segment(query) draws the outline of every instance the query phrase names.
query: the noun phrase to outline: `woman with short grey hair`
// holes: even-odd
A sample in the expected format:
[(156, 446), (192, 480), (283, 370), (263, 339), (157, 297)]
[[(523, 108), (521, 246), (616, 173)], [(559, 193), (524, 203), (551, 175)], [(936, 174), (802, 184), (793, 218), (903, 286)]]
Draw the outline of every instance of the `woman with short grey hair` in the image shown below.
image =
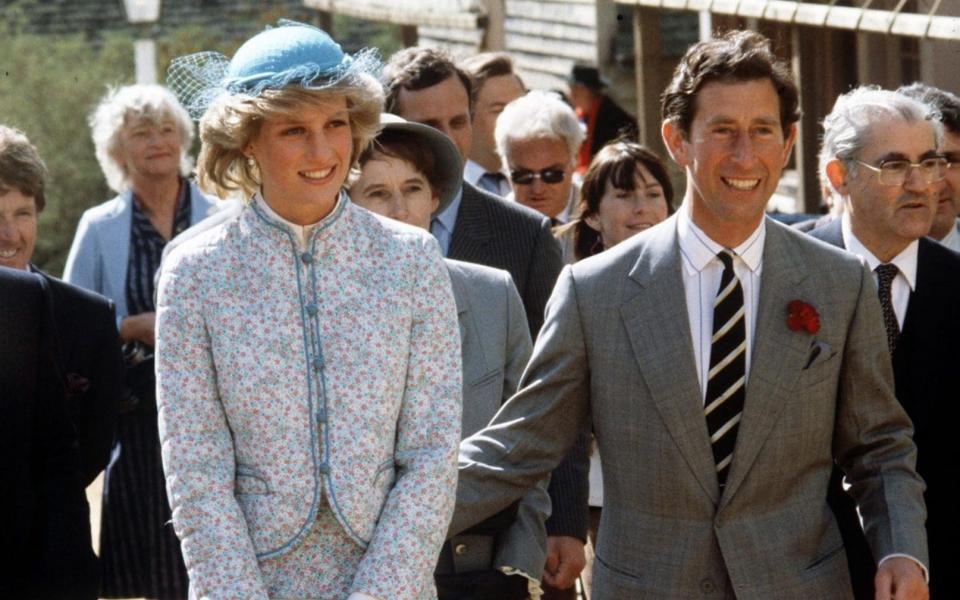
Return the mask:
[(107, 183), (118, 195), (82, 214), (67, 260), (63, 279), (113, 300), (127, 367), (126, 381), (129, 389), (121, 403), (113, 455), (105, 476), (101, 531), (102, 597), (184, 598), (188, 580), (177, 540), (169, 524), (170, 512), (164, 489), (157, 422), (153, 360), (155, 314), (154, 279), (166, 243), (176, 234), (206, 217), (216, 200), (203, 194), (186, 176), (191, 172), (187, 153), (193, 138), (193, 125), (187, 113), (170, 91), (158, 85), (131, 85), (109, 90), (89, 117), (97, 157)]

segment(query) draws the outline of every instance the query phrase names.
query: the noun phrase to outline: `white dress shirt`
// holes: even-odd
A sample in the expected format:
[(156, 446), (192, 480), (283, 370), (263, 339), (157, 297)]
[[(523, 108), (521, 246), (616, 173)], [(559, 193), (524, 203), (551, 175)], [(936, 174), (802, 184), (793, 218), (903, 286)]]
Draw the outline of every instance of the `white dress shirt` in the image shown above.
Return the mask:
[[(708, 237), (689, 217), (687, 207), (682, 207), (678, 214), (677, 227), (678, 239), (683, 265), (683, 282), (698, 378), (702, 398), (705, 399), (709, 367), (713, 324), (714, 302), (719, 289), (723, 266), (717, 255), (724, 247)], [(760, 281), (765, 234), (765, 223), (762, 219), (759, 225), (742, 244), (731, 250), (735, 253), (733, 264), (744, 293), (746, 336), (746, 374), (749, 376), (760, 289)]]
[[(898, 272), (891, 284), (891, 301), (900, 329), (902, 330), (909, 302), (910, 295), (916, 286), (916, 282), (918, 251), (918, 240), (914, 240), (888, 263), (898, 267)], [(874, 282), (877, 283), (876, 267), (883, 263), (858, 240), (852, 231), (848, 214), (844, 213), (841, 222), (841, 227), (844, 245), (847, 250), (865, 260), (873, 274)]]

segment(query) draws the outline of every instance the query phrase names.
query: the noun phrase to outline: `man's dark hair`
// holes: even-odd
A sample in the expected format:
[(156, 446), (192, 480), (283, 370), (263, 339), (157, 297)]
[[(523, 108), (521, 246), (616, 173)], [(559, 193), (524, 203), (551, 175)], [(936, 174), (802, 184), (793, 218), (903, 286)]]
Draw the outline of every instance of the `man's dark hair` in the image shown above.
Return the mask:
[(36, 148), (20, 130), (0, 124), (0, 194), (6, 194), (13, 188), (25, 196), (33, 198), (37, 213), (41, 212), (45, 206), (45, 187), (47, 175), (47, 169)]
[[(769, 40), (761, 34), (750, 31), (731, 31), (719, 38), (695, 44), (687, 51), (676, 68), (672, 79), (661, 97), (661, 111), (663, 120), (671, 120), (678, 126), (682, 134), (686, 137), (694, 117), (696, 97), (702, 87), (710, 82), (742, 82), (768, 78), (775, 88), (780, 102), (780, 121), (784, 136), (788, 135), (790, 126), (800, 119), (798, 89), (786, 64), (776, 58), (771, 49)], [(744, 102), (750, 102), (750, 98), (744, 98)]]
[(399, 114), (399, 92), (403, 89), (415, 91), (431, 87), (440, 83), (455, 75), (462, 83), (468, 95), (468, 109), (471, 115), (473, 111), (474, 93), (473, 83), (469, 75), (458, 67), (450, 55), (445, 51), (436, 48), (410, 47), (399, 51), (392, 55), (383, 70), (382, 79), (386, 94), (385, 112)]
[(960, 97), (941, 89), (919, 82), (915, 82), (909, 85), (900, 87), (897, 92), (925, 103), (936, 111), (936, 116), (950, 133), (960, 136)]
[(458, 64), (459, 68), (471, 77), (475, 91), (481, 89), (488, 79), (495, 77), (513, 75), (520, 81), (514, 70), (513, 60), (510, 55), (502, 52), (484, 52), (464, 59)]

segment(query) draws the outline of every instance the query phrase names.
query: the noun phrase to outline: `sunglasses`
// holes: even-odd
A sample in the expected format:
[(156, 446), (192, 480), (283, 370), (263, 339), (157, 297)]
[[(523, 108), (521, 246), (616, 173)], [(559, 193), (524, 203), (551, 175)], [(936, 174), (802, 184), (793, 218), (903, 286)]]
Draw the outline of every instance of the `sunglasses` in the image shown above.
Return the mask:
[(540, 178), (544, 184), (556, 184), (562, 182), (565, 176), (565, 169), (548, 168), (538, 171), (534, 171), (527, 169), (516, 169), (510, 171), (510, 178), (513, 184), (526, 185), (532, 184), (535, 179)]

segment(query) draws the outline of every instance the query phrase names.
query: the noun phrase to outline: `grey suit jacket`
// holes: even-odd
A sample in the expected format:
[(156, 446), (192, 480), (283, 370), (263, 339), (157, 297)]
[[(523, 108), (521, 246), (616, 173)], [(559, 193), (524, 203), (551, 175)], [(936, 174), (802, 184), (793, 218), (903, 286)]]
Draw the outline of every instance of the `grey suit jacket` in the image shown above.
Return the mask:
[[(462, 433), (465, 437), (478, 431), (488, 424), (504, 402), (515, 393), (532, 349), (532, 345), (521, 300), (508, 272), (498, 269), (446, 259), (457, 309), (460, 329), (463, 369), (463, 402)], [(546, 481), (527, 491), (520, 501), (515, 521), (498, 536), (493, 558), (493, 568), (513, 567), (537, 579), (541, 578), (546, 556), (546, 533), (544, 523), (550, 513), (550, 500), (546, 490)]]
[[(604, 253), (564, 269), (548, 306), (546, 320), (518, 393), (503, 408), (488, 428), (461, 443), (457, 512), (493, 513), (556, 465), (573, 442), (581, 421), (590, 418), (603, 460), (605, 501), (594, 564), (594, 599), (718, 597), (743, 598), (850, 598), (847, 566), (837, 525), (825, 499), (834, 458), (843, 466), (862, 511), (867, 537), (877, 557), (902, 552), (927, 561), (922, 482), (914, 471), (915, 455), (910, 423), (893, 394), (891, 367), (873, 281), (859, 260), (767, 219), (757, 323), (743, 415), (727, 487), (721, 496), (704, 418), (681, 275), (675, 216)], [(822, 326), (815, 336), (787, 328), (787, 304), (797, 298), (818, 310)], [(469, 525), (454, 519), (453, 528)]]

